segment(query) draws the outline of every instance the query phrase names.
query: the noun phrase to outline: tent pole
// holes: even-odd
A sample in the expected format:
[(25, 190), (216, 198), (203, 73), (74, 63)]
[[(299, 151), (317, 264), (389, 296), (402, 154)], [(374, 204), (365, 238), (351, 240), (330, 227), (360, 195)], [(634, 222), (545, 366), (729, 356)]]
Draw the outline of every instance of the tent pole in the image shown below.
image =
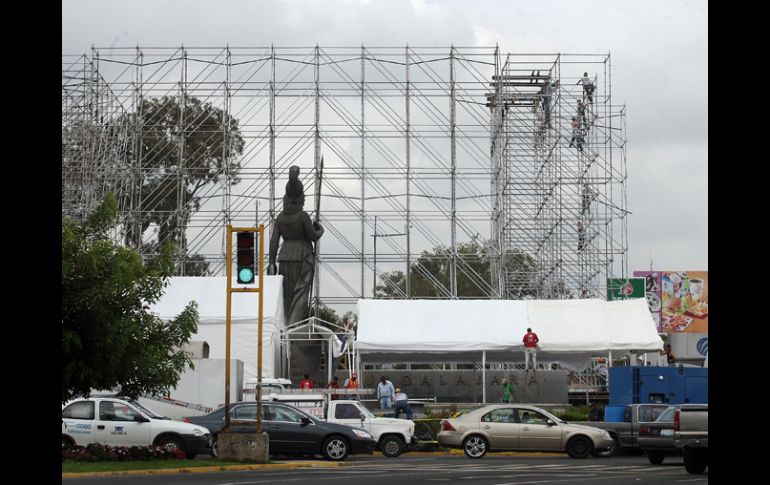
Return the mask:
[(482, 354), (482, 403), (486, 405), (486, 378), (485, 374), (486, 366), (486, 351), (483, 351)]
[(612, 367), (612, 350), (608, 351), (608, 370), (607, 381), (606, 386), (607, 384), (607, 389), (609, 389), (610, 383), (610, 377), (609, 368)]

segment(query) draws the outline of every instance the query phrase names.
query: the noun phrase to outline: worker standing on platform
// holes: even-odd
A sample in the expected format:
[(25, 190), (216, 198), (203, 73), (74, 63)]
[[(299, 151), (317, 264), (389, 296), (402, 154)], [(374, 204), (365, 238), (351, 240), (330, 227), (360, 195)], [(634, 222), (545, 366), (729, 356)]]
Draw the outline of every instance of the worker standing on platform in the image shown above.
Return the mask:
[(538, 347), (539, 339), (536, 333), (532, 332), (532, 328), (527, 328), (527, 332), (523, 338), (523, 341), (525, 349), (525, 372), (528, 371), (531, 365), (533, 372), (536, 372), (536, 354)]

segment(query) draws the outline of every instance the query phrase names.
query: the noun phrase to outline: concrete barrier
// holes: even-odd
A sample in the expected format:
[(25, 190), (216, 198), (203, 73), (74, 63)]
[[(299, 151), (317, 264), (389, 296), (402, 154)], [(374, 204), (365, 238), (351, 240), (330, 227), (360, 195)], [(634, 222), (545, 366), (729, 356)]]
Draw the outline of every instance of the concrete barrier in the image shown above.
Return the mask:
[(254, 433), (245, 434), (237, 433), (220, 433), (218, 436), (218, 455), (220, 459), (252, 463), (268, 463), (269, 447), (269, 438), (267, 433), (258, 434)]

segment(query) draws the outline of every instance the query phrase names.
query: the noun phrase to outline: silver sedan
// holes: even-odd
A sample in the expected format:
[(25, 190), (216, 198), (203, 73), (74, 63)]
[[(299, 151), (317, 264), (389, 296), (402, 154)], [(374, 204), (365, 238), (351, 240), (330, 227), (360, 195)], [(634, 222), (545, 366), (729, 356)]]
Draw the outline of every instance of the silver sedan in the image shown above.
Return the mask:
[(535, 406), (519, 404), (500, 404), (482, 407), (456, 418), (444, 419), (441, 423), (441, 429), (437, 437), (439, 444), (446, 447), (462, 448), (468, 458), (480, 458), (490, 451), (565, 451), (573, 458), (583, 458), (606, 450), (613, 445), (613, 438), (604, 430), (565, 422), (546, 411)]

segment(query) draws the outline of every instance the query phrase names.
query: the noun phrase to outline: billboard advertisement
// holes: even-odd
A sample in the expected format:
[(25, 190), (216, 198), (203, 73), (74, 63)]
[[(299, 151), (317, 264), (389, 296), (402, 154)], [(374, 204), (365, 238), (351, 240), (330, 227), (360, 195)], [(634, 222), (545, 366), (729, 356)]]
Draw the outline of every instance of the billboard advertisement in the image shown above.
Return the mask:
[(645, 280), (642, 278), (607, 278), (607, 301), (640, 298), (645, 298), (645, 291), (644, 286)]
[(634, 271), (633, 276), (636, 277), (641, 277), (645, 279), (645, 296), (652, 316), (658, 328), (658, 332), (662, 332), (662, 309), (661, 272), (653, 271)]
[(661, 331), (668, 333), (691, 333), (708, 334), (708, 271), (661, 271), (661, 302), (662, 306), (661, 317)]

